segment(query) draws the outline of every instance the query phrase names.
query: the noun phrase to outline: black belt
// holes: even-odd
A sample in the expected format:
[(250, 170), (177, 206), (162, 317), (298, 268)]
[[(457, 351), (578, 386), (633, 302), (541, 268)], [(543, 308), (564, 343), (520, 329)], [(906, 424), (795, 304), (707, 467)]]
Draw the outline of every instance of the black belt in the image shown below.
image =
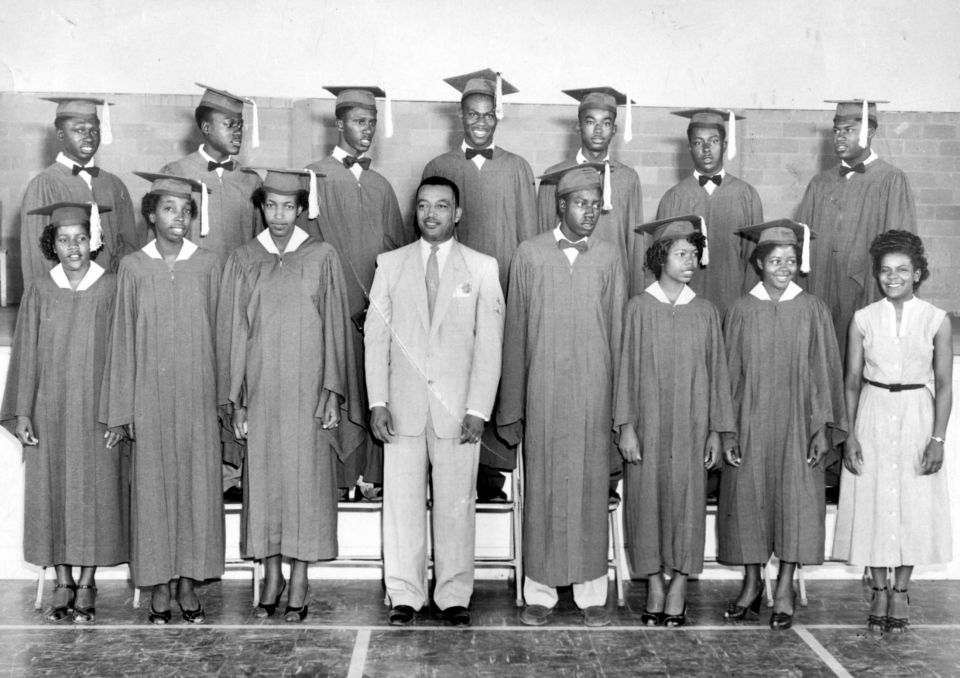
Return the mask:
[(924, 388), (925, 384), (885, 384), (869, 380), (864, 378), (863, 381), (868, 384), (885, 389), (891, 392), (898, 392), (908, 390), (915, 390)]

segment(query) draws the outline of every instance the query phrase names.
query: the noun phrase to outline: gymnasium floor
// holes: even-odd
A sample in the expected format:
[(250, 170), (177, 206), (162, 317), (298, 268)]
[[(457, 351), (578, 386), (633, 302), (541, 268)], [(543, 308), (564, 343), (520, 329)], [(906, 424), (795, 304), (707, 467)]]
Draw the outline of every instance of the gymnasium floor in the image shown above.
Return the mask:
[[(473, 604), (474, 625), (467, 629), (448, 628), (429, 616), (419, 616), (411, 628), (388, 627), (381, 586), (377, 581), (311, 581), (310, 614), (302, 625), (285, 624), (279, 617), (261, 622), (252, 617), (249, 582), (234, 580), (208, 583), (199, 590), (209, 621), (199, 626), (186, 625), (176, 616), (173, 624), (161, 628), (146, 623), (147, 598), (139, 611), (131, 608), (133, 588), (121, 581), (101, 581), (96, 624), (91, 627), (46, 623), (34, 608), (35, 583), (0, 581), (0, 676), (212, 676), (461, 677), (511, 678), (517, 676), (623, 677), (627, 676), (714, 677), (960, 677), (960, 582), (914, 582), (911, 587), (913, 627), (906, 636), (872, 635), (865, 629), (867, 590), (857, 582), (810, 581), (808, 608), (799, 608), (798, 625), (788, 632), (772, 632), (767, 626), (769, 609), (745, 623), (723, 623), (722, 611), (739, 586), (737, 582), (690, 582), (688, 626), (681, 629), (645, 629), (638, 625), (646, 588), (641, 581), (627, 586), (627, 607), (616, 611), (614, 588), (609, 595), (613, 626), (597, 630), (585, 630), (568, 591), (562, 592), (560, 605), (549, 626), (536, 629), (521, 626), (509, 582), (479, 581)], [(49, 603), (53, 585), (48, 580), (44, 596)]]

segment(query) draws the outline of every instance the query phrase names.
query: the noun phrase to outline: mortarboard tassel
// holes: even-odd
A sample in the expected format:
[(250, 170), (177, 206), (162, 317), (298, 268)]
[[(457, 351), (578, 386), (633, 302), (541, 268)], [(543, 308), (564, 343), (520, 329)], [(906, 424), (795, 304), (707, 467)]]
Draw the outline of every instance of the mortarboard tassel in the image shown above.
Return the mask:
[(705, 221), (701, 215), (700, 219), (701, 231), (705, 239), (701, 261), (701, 266), (707, 266), (709, 263), (709, 245), (707, 235), (707, 227)]
[(384, 111), (385, 115), (384, 126), (384, 134), (385, 138), (392, 138), (394, 133), (393, 119), (392, 114), (392, 100), (389, 91), (385, 89)]
[(205, 183), (201, 181), (200, 183), (201, 205), (201, 221), (200, 236), (205, 237), (209, 231), (209, 212), (207, 194), (207, 188)]
[(252, 106), (252, 126), (253, 128), (251, 132), (251, 148), (258, 148), (260, 144), (259, 130), (258, 109), (256, 102), (252, 99), (247, 99), (248, 103)]
[(498, 120), (502, 120), (504, 116), (503, 102), (502, 100), (503, 96), (502, 87), (502, 75), (497, 71), (496, 77), (495, 108), (496, 116)]
[(736, 131), (736, 117), (733, 111), (729, 110), (728, 129), (727, 160), (733, 160), (737, 154)]
[(310, 184), (308, 206), (308, 219), (316, 219), (319, 214), (320, 203), (319, 199), (316, 174), (314, 170), (307, 168), (310, 176)]
[(102, 108), (102, 114), (103, 114), (100, 126), (101, 142), (105, 145), (110, 145), (113, 140), (109, 109), (109, 103), (104, 100)]
[(809, 273), (811, 269), (810, 260), (810, 231), (809, 226), (805, 224), (801, 224), (803, 227), (803, 239), (801, 255), (801, 267), (800, 269), (802, 273)]
[(632, 109), (630, 96), (627, 93), (626, 97), (625, 126), (624, 139), (625, 143), (629, 143), (633, 139), (632, 122)]
[(862, 149), (866, 149), (868, 141), (868, 115), (869, 107), (868, 100), (864, 97), (862, 108), (861, 128), (859, 138), (859, 144)]
[(90, 225), (90, 251), (94, 252), (100, 249), (102, 245), (102, 228), (99, 210), (96, 201), (89, 203), (91, 204)]
[(603, 191), (603, 201), (602, 210), (609, 210), (613, 209), (612, 198), (611, 170), (609, 161), (605, 159), (604, 164)]

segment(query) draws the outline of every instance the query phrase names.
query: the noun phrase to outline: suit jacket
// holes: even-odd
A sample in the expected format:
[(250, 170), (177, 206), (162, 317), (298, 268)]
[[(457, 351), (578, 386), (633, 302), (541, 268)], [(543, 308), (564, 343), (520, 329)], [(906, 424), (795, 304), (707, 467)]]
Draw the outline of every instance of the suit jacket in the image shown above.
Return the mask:
[(456, 438), (462, 433), (461, 422), (468, 409), (489, 417), (493, 407), (500, 376), (504, 315), (504, 304), (496, 259), (479, 253), (455, 241), (446, 260), (441, 276), (432, 323), (429, 317), (421, 244), (419, 240), (402, 248), (379, 255), (364, 327), (365, 363), (369, 403), (387, 402), (392, 414), (397, 434), (414, 437), (424, 431), (429, 411), (437, 437)]

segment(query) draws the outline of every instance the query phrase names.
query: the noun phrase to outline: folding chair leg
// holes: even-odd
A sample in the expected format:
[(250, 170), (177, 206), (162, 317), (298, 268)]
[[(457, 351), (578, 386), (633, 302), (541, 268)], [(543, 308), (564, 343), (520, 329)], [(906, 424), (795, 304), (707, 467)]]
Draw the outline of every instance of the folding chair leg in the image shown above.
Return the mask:
[(133, 602), (133, 608), (137, 610), (140, 606), (140, 596), (141, 592), (139, 587), (135, 587)]
[(517, 466), (512, 473), (513, 481), (512, 487), (513, 491), (513, 509), (512, 513), (513, 527), (514, 570), (515, 588), (515, 605), (519, 608), (524, 607), (523, 588), (524, 574), (522, 544), (523, 506), (523, 483), (521, 449), (517, 449)]
[(802, 567), (799, 563), (796, 569), (799, 582), (800, 596), (800, 604), (803, 608), (808, 606), (808, 600), (806, 590), (805, 579)]
[(42, 609), (42, 600), (44, 583), (45, 581), (46, 567), (41, 567), (38, 578), (37, 587), (37, 591), (35, 603), (35, 609), (39, 610)]
[(774, 602), (773, 597), (774, 592), (773, 589), (770, 572), (771, 563), (769, 560), (763, 567), (763, 571), (765, 590), (767, 600), (766, 607), (773, 607)]
[(262, 563), (258, 560), (254, 560), (253, 575), (253, 607), (258, 607), (260, 600), (260, 586), (262, 579)]
[(622, 564), (622, 536), (619, 527), (619, 506), (613, 511), (608, 511), (610, 528), (613, 539), (613, 546), (615, 578), (617, 590), (617, 603), (618, 607), (625, 607), (624, 585), (623, 581)]

